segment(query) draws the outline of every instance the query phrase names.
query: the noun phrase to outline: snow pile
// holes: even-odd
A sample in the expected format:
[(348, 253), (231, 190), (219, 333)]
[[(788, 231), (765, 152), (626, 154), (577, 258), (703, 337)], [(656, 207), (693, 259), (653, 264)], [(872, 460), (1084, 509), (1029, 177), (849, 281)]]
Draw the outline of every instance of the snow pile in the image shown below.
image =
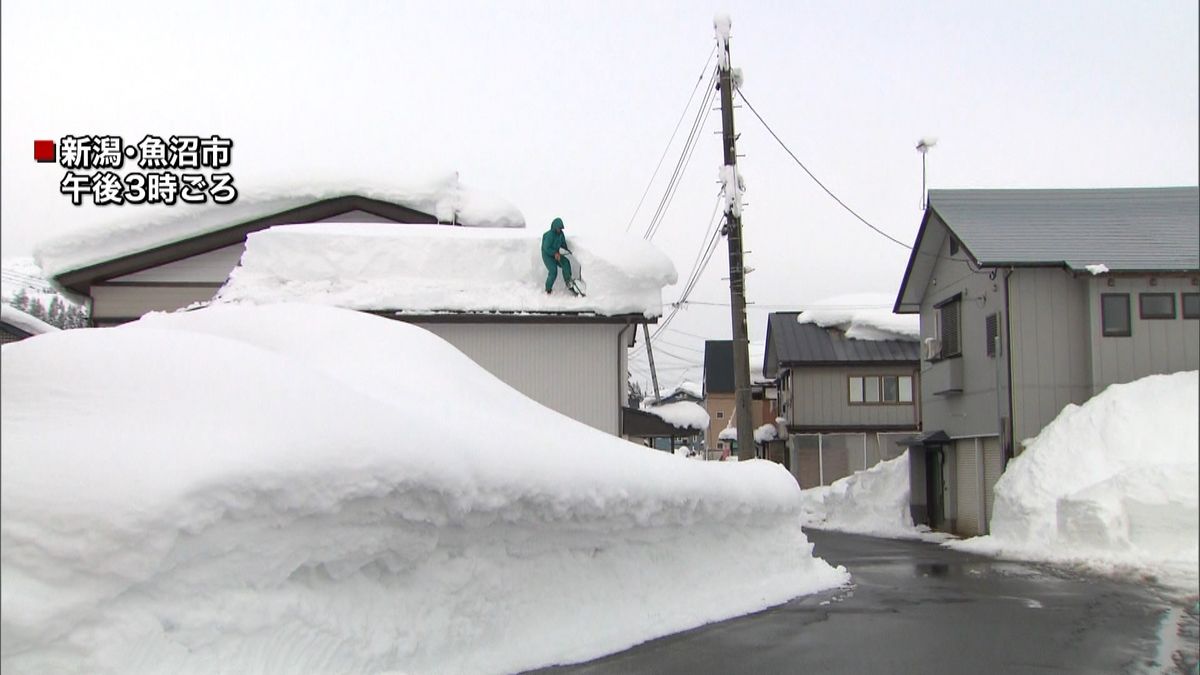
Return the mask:
[(1200, 475), (1200, 434), (1197, 429), (1200, 418), (1200, 383), (1196, 370), (1168, 375), (1155, 375), (1127, 384), (1113, 385), (1081, 406), (1068, 405), (1008, 466), (995, 487), (995, 504), (990, 536), (965, 541), (959, 545), (970, 550), (1041, 560), (1078, 562), (1101, 570), (1125, 567), (1143, 569), (1194, 585), (1197, 578)]
[[(506, 672), (597, 657), (653, 637), (762, 608), (847, 581), (847, 574), (815, 558), (798, 522), (799, 492), (787, 471), (767, 461), (730, 465), (687, 461), (609, 436), (540, 406), (515, 392), (438, 337), (412, 325), (332, 307), (282, 306), (212, 308), (143, 318), (119, 328), (64, 331), (5, 346), (2, 353), (0, 488), (0, 667), (5, 673), (256, 672)], [(740, 574), (713, 576), (697, 559)], [(445, 433), (465, 423), (488, 434)]]
[(754, 440), (758, 443), (764, 443), (777, 440), (778, 438), (778, 431), (775, 425), (771, 424), (765, 424), (755, 429), (754, 434)]
[(908, 450), (896, 458), (880, 462), (868, 469), (855, 472), (828, 485), (802, 491), (802, 520), (805, 526), (885, 537), (922, 537), (929, 532), (928, 527), (914, 527), (910, 510), (910, 486)]
[(551, 295), (544, 292), (547, 271), (540, 257), (540, 234), (517, 229), (475, 229), (432, 226), (340, 223), (275, 226), (249, 235), (241, 261), (217, 296), (217, 301), (264, 303), (301, 301), (364, 310), (390, 310), (412, 312), (483, 312), (641, 314), (651, 318), (662, 314), (662, 288), (678, 280), (672, 261), (651, 244), (632, 236), (567, 235), (588, 286), (587, 297), (575, 297), (564, 289), (561, 273)]
[(436, 217), (440, 222), (453, 223), (474, 227), (524, 228), (524, 217), (518, 209), (498, 197), (463, 186), (454, 171), (429, 175), (414, 175), (381, 181), (378, 176), (353, 177), (343, 176), (311, 183), (285, 183), (239, 190), (237, 201), (227, 205), (214, 204), (137, 207), (121, 210), (120, 217), (109, 223), (85, 228), (44, 241), (34, 251), (38, 264), (51, 276), (190, 238), (327, 199), (355, 195), (395, 203)]
[(0, 304), (0, 321), (13, 326), (32, 335), (38, 335), (61, 330), (21, 310), (6, 304)]
[(894, 298), (883, 294), (864, 293), (838, 296), (812, 304), (796, 318), (799, 323), (813, 323), (823, 328), (835, 327), (841, 329), (848, 338), (867, 340), (917, 340), (920, 336), (919, 314), (896, 314), (892, 312)]
[(1107, 273), (1110, 271), (1106, 265), (1102, 264), (1090, 264), (1085, 266), (1085, 269), (1093, 275), (1099, 275)]
[(727, 426), (719, 432), (718, 439), (724, 441), (737, 441), (737, 430), (733, 423), (732, 418)]
[(643, 410), (660, 418), (666, 422), (678, 428), (688, 430), (703, 430), (708, 428), (710, 417), (703, 407), (694, 402), (688, 401), (680, 401), (666, 404), (646, 406)]

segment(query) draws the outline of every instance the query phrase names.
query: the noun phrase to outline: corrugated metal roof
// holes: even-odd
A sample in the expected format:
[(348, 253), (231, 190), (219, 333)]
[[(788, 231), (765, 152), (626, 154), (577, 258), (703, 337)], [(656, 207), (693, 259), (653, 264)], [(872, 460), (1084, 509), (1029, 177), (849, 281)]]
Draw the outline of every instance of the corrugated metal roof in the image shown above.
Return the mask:
[(935, 212), (981, 265), (1063, 264), (1079, 270), (1090, 264), (1105, 264), (1111, 271), (1200, 270), (1200, 187), (1075, 189), (930, 190), (928, 205)]
[(835, 328), (824, 328), (812, 323), (797, 323), (798, 312), (777, 312), (769, 315), (769, 332), (771, 343), (768, 348), (775, 354), (780, 365), (815, 363), (845, 363), (918, 362), (920, 358), (919, 342), (915, 340), (867, 340), (846, 338), (843, 332)]
[(704, 393), (735, 393), (733, 370), (733, 349), (731, 340), (707, 340), (705, 344), (704, 369)]

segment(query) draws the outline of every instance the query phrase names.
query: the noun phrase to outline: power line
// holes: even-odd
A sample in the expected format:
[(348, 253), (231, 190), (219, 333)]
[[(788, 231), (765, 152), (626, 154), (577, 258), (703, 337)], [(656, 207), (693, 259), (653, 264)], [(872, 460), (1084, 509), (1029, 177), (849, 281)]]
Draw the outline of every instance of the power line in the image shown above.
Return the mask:
[(760, 122), (787, 153), (809, 176), (815, 183), (848, 212), (872, 230), (889, 240), (911, 251), (913, 247), (893, 237), (872, 224), (852, 209), (839, 198), (815, 176), (793, 152), (786, 145), (758, 113), (739, 88), (737, 93)]
[(698, 132), (703, 126), (711, 110), (711, 105), (715, 90), (713, 86), (716, 77), (715, 72), (708, 84), (707, 91), (695, 118), (684, 147), (674, 169), (665, 192), (645, 233), (643, 238), (648, 240), (652, 238), (661, 224), (679, 186), (679, 182), (686, 171), (700, 136)]
[(708, 68), (716, 49), (715, 45), (707, 58), (701, 72), (677, 123), (644, 191), (624, 232), (628, 232), (637, 216), (666, 156), (687, 112)]

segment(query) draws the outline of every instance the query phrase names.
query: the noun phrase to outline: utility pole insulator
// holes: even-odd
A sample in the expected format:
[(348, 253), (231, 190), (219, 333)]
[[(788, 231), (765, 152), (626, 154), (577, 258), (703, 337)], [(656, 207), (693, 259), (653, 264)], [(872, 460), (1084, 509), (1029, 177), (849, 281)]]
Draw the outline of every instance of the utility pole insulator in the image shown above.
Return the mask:
[(735, 389), (735, 418), (738, 444), (737, 455), (739, 460), (754, 459), (756, 455), (751, 408), (751, 391), (743, 255), (743, 244), (740, 211), (741, 182), (736, 169), (737, 156), (736, 145), (737, 135), (734, 130), (733, 79), (729, 44), (731, 23), (727, 16), (718, 16), (714, 21), (718, 44), (719, 90), (721, 94), (722, 127), (724, 156), (723, 170), (726, 207), (724, 232), (727, 236), (729, 256), (734, 385)]

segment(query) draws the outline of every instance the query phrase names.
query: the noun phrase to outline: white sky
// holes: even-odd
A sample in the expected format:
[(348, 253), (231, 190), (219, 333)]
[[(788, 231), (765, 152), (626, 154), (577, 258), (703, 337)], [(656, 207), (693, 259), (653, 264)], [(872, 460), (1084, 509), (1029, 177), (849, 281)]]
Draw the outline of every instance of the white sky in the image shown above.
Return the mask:
[[(1198, 143), (1197, 4), (1191, 1), (1119, 2), (720, 2), (376, 2), (50, 3), (10, 0), (2, 8), (0, 207), (3, 256), (25, 255), (39, 238), (134, 211), (136, 207), (72, 207), (58, 189), (62, 168), (32, 161), (32, 140), (74, 134), (117, 134), (129, 141), (150, 134), (222, 135), (235, 141), (231, 171), (242, 188), (273, 178), (404, 167), (454, 168), (465, 184), (500, 195), (522, 209), (532, 230), (561, 215), (571, 231), (624, 231), (714, 44), (712, 17), (719, 11), (732, 16), (732, 62), (745, 73), (744, 93), (799, 158), (857, 212), (898, 239), (911, 243), (920, 221), (921, 161), (914, 144), (925, 135), (940, 140), (928, 157), (930, 187), (1093, 187), (1197, 184)], [(745, 107), (737, 111), (739, 166), (748, 186), (744, 218), (748, 257), (751, 338), (762, 339), (768, 309), (793, 308), (840, 293), (897, 291), (907, 251), (867, 229), (824, 194), (781, 149)], [(719, 114), (713, 112), (655, 241), (674, 260), (683, 282), (704, 239), (717, 192)], [(665, 388), (684, 376), (698, 381), (701, 338), (729, 338), (728, 308), (694, 305), (672, 322), (657, 356)], [(691, 299), (727, 303), (727, 252), (722, 243)], [(644, 232), (663, 192), (691, 118), (690, 111), (631, 230)]]

